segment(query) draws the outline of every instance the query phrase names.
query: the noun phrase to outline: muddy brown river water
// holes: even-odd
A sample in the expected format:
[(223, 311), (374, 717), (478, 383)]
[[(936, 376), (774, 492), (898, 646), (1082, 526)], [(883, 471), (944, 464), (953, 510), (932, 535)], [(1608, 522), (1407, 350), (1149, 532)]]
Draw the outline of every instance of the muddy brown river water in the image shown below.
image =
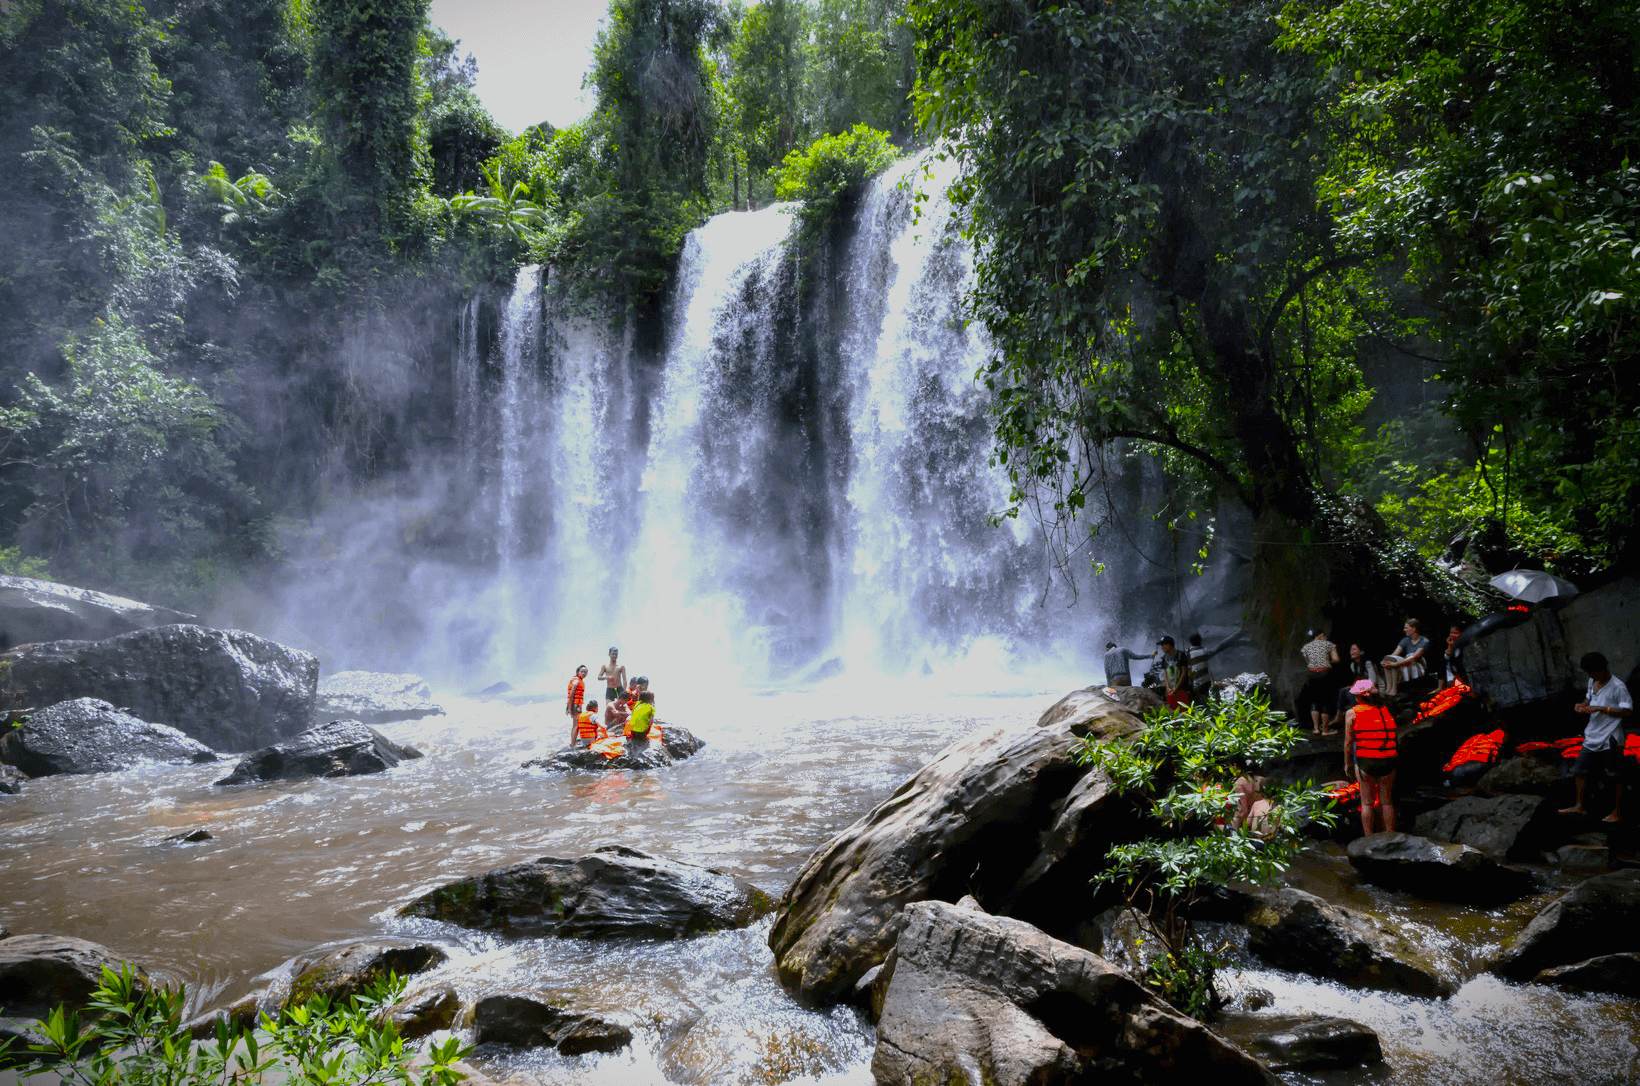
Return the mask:
[[(884, 798), (944, 743), (1000, 721), (1027, 727), (1060, 691), (966, 699), (904, 689), (862, 712), (858, 700), (835, 693), (780, 694), (679, 719), (711, 743), (699, 756), (668, 771), (640, 775), (552, 776), (519, 767), (560, 740), (562, 721), (551, 702), (514, 704), (446, 699), (450, 715), (381, 729), (428, 755), (380, 776), (215, 790), (225, 766), (149, 767), (118, 774), (39, 781), (0, 803), (0, 917), (12, 930), (66, 934), (103, 942), (190, 984), (200, 1010), (251, 991), (258, 975), (320, 944), (384, 934), (432, 939), (452, 952), (440, 972), (468, 996), (531, 989), (638, 1022), (634, 1048), (616, 1056), (526, 1055), (478, 1063), (497, 1079), (527, 1083), (868, 1083), (872, 1028), (850, 1009), (811, 1010), (790, 999), (775, 982), (765, 921), (745, 931), (675, 942), (510, 941), (393, 915), (397, 906), (447, 879), (542, 855), (576, 855), (600, 844), (621, 843), (731, 871), (778, 895), (811, 850)], [(1380, 1032), (1387, 1065), (1323, 1077), (1288, 1076), (1293, 1083), (1614, 1083), (1640, 1082), (1640, 1008), (1626, 1000), (1573, 997), (1479, 977), (1446, 1002), (1403, 998), (1248, 967), (1231, 973), (1230, 988), (1259, 987), (1275, 996), (1271, 1013), (1318, 1012), (1351, 1016)], [(1433, 948), (1465, 978), (1543, 903), (1542, 898), (1496, 911), (1433, 907), (1358, 884), (1340, 852), (1326, 848), (1306, 858), (1295, 876), (1300, 885), (1391, 918)], [(195, 828), (209, 829), (214, 839), (191, 847), (160, 845), (163, 837)]]

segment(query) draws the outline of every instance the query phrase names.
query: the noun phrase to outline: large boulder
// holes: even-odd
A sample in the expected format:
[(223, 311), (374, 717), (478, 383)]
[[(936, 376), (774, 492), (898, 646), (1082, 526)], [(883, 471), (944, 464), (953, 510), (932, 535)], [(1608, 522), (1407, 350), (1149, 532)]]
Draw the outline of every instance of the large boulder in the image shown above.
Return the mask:
[(1239, 919), (1249, 930), (1248, 949), (1270, 965), (1356, 986), (1426, 997), (1446, 997), (1456, 990), (1449, 971), (1431, 959), (1420, 946), (1380, 919), (1327, 901), (1304, 891), (1285, 887), (1276, 890), (1256, 889), (1247, 894)]
[[(985, 903), (1008, 897), (1037, 856), (1037, 840), (1065, 814), (1064, 800), (1086, 773), (1074, 760), (1077, 736), (1108, 738), (1134, 734), (1143, 723), (1119, 702), (1090, 689), (1077, 707), (1034, 729), (1001, 726), (971, 735), (949, 747), (881, 804), (811, 855), (783, 896), (770, 939), (781, 981), (809, 999), (844, 999), (866, 971), (883, 960), (899, 935), (900, 914), (912, 901), (952, 901), (972, 891)], [(1090, 823), (1078, 815), (1077, 839), (1094, 840), (1106, 831), (1097, 825), (1100, 818), (1131, 819), (1124, 805), (1101, 804)]]
[(628, 745), (624, 751), (614, 758), (585, 746), (561, 750), (548, 757), (529, 760), (522, 764), (524, 768), (570, 771), (648, 770), (667, 767), (691, 756), (705, 747), (705, 742), (686, 729), (678, 726), (668, 724), (660, 726), (660, 738), (643, 745)]
[(466, 878), (429, 892), (403, 908), (400, 914), (444, 921), (465, 927), (521, 936), (620, 937), (680, 937), (747, 926), (771, 907), (769, 896), (748, 883), (720, 871), (656, 857), (622, 846), (605, 846), (575, 860), (548, 857)]
[(1488, 769), (1476, 783), (1476, 790), (1485, 795), (1495, 796), (1513, 794), (1547, 796), (1568, 786), (1561, 758), (1513, 757), (1502, 760)]
[(1347, 850), (1350, 863), (1369, 882), (1432, 899), (1475, 904), (1495, 904), (1517, 899), (1532, 891), (1536, 882), (1529, 872), (1500, 864), (1485, 853), (1464, 844), (1438, 842), (1405, 833), (1379, 833), (1352, 841)]
[(1112, 700), (1141, 718), (1153, 710), (1163, 706), (1163, 701), (1155, 692), (1140, 686), (1106, 687), (1092, 686), (1070, 692), (1044, 712), (1037, 721), (1037, 727), (1071, 726), (1102, 718)]
[(170, 726), (150, 723), (117, 708), (107, 702), (91, 698), (78, 698), (29, 713), (22, 723), (0, 735), (0, 761), (14, 765), (32, 777), (109, 772), (127, 769), (138, 763), (150, 761), (192, 763), (213, 761), (216, 756), (209, 748)]
[(972, 1086), (1013, 1086), (1105, 1080), (1127, 1082), (1201, 1081), (1268, 1084), (1276, 1081), (1258, 1062), (1197, 1021), (1178, 1013), (1120, 970), (1094, 954), (1058, 940), (1025, 922), (940, 902), (926, 901), (908, 905), (902, 931), (878, 982), (883, 989), (872, 1072), (876, 1082), (890, 1086), (935, 1083)]
[(13, 575), (0, 575), (0, 650), (31, 643), (62, 640), (97, 640), (155, 626), (195, 622), (192, 615), (89, 589)]
[(399, 1000), (383, 1012), (383, 1018), (395, 1025), (400, 1035), (408, 1041), (420, 1038), (437, 1031), (452, 1029), (461, 1011), (462, 1001), (457, 989), (447, 984), (435, 984), (406, 990)]
[(1576, 992), (1614, 994), (1632, 998), (1640, 998), (1640, 952), (1625, 952), (1603, 955), (1569, 965), (1553, 967), (1539, 972), (1535, 978), (1536, 982)]
[(244, 632), (191, 625), (166, 625), (96, 641), (62, 640), (28, 646), (0, 656), (0, 667), (9, 663), (4, 680), (13, 704), (43, 706), (82, 697), (97, 698), (120, 706), (141, 718), (171, 725), (216, 751), (244, 751), (296, 735), (311, 724), (319, 666), (315, 656)]
[(1640, 927), (1634, 920), (1640, 913), (1640, 870), (1627, 869), (1591, 877), (1551, 902), (1504, 949), (1488, 969), (1509, 979), (1530, 980), (1543, 970), (1606, 955), (1640, 951)]
[(1417, 817), (1413, 826), (1418, 834), (1436, 840), (1465, 844), (1494, 856), (1522, 859), (1535, 857), (1547, 835), (1553, 830), (1553, 807), (1543, 796), (1509, 794), (1493, 797), (1467, 796), (1452, 801)]
[(443, 950), (430, 944), (369, 941), (351, 944), (293, 960), (283, 971), (290, 979), (282, 1001), (288, 1006), (323, 996), (335, 1005), (362, 994), (372, 985), (384, 979), (391, 973), (403, 978), (427, 971), (445, 962), (449, 957)]
[(445, 709), (433, 702), (430, 687), (421, 676), (406, 673), (398, 674), (355, 670), (339, 672), (322, 678), (318, 685), (315, 719), (322, 722), (341, 719), (356, 720), (366, 724), (382, 724), (443, 714)]
[[(83, 1009), (100, 983), (102, 969), (106, 966), (118, 969), (125, 958), (100, 944), (63, 936), (29, 934), (0, 939), (0, 1011), (11, 1017), (27, 1019), (42, 1019), (58, 1004), (73, 1010)], [(140, 971), (138, 977), (147, 983)]]
[[(1555, 614), (1561, 625), (1567, 662), (1575, 668), (1581, 657), (1588, 652), (1600, 652), (1608, 657), (1614, 674), (1627, 677), (1635, 667), (1640, 665), (1640, 577), (1629, 575), (1573, 598)], [(1583, 689), (1582, 675), (1574, 673), (1574, 688)]]
[(215, 782), (219, 787), (266, 781), (362, 775), (385, 771), (405, 761), (422, 757), (421, 753), (413, 748), (396, 744), (365, 725), (355, 721), (335, 721), (307, 730), (289, 741), (263, 748), (243, 757), (228, 776)]
[(474, 1010), (474, 1039), (480, 1044), (496, 1044), (514, 1047), (551, 1047), (569, 1056), (595, 1052), (615, 1052), (630, 1044), (633, 1036), (629, 1028), (592, 1014), (559, 1007), (545, 1001), (517, 995), (498, 995), (481, 999)]
[(1464, 649), (1463, 660), (1471, 685), (1492, 698), (1500, 708), (1509, 708), (1551, 698), (1573, 689), (1578, 674), (1568, 652), (1560, 620), (1552, 609), (1538, 609), (1527, 622), (1500, 626), (1477, 638)]
[(1351, 1068), (1380, 1063), (1384, 1060), (1378, 1035), (1367, 1026), (1348, 1019), (1310, 1015), (1259, 1015), (1245, 1014), (1228, 1017), (1219, 1025), (1225, 1036), (1236, 1042), (1275, 1071), (1304, 1071)]

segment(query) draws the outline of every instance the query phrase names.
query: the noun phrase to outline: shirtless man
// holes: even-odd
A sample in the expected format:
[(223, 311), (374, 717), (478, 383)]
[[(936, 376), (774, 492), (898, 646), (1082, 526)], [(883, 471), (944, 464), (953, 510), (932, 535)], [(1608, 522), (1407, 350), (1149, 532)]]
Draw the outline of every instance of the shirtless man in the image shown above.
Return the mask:
[(613, 646), (609, 650), (609, 658), (606, 664), (601, 665), (598, 678), (604, 680), (606, 685), (605, 696), (606, 704), (611, 704), (623, 691), (627, 685), (627, 675), (625, 666), (618, 663), (618, 648)]

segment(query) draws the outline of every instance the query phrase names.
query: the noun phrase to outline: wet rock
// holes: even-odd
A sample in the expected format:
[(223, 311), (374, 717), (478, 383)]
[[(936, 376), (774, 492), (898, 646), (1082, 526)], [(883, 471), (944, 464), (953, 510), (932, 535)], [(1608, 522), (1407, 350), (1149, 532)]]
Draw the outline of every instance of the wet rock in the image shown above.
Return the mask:
[(1288, 754), (1261, 767), (1261, 773), (1270, 784), (1294, 784), (1304, 781), (1328, 781), (1338, 777), (1343, 767), (1343, 745), (1342, 734), (1323, 735), (1304, 734)]
[(213, 840), (214, 836), (207, 830), (202, 828), (169, 835), (162, 840), (160, 844), (171, 845), (178, 845), (195, 844)]
[(1544, 970), (1607, 955), (1640, 951), (1640, 926), (1633, 921), (1640, 915), (1640, 870), (1627, 869), (1591, 877), (1550, 903), (1505, 948), (1488, 970), (1510, 979), (1527, 980)]
[(1239, 697), (1257, 693), (1267, 696), (1273, 685), (1269, 674), (1261, 672), (1245, 672), (1212, 682), (1210, 689), (1212, 696), (1224, 701), (1232, 701)]
[(361, 995), (372, 985), (384, 979), (391, 973), (403, 978), (427, 971), (445, 962), (449, 958), (441, 948), (430, 944), (406, 944), (382, 942), (358, 942), (319, 954), (296, 959), (288, 966), (289, 986), (283, 1002), (285, 1006), (298, 1005), (316, 997), (324, 997), (336, 1004)]
[(615, 1052), (632, 1043), (632, 1032), (626, 1027), (588, 1013), (573, 1011), (523, 996), (500, 995), (484, 998), (476, 1005), (474, 1017), (475, 1039), (479, 1044), (497, 1044), (515, 1047), (550, 1047), (570, 1056), (593, 1052)]
[(1178, 1013), (1099, 956), (1057, 940), (1024, 922), (926, 900), (906, 907), (883, 999), (871, 1072), (878, 1084), (981, 1083), (998, 1086), (1101, 1080), (1144, 1082), (1210, 1080), (1216, 1084), (1275, 1082), (1258, 1062), (1198, 1022)]
[(226, 1021), (231, 1028), (249, 1030), (258, 1026), (261, 1013), (276, 1015), (279, 1008), (264, 990), (245, 995), (226, 1007), (198, 1015), (183, 1024), (184, 1029), (194, 1040), (207, 1040), (215, 1036), (218, 1021)]
[(97, 640), (151, 627), (196, 621), (192, 615), (89, 589), (13, 575), (0, 575), (0, 650), (23, 644), (71, 639)]
[(1456, 988), (1446, 971), (1429, 958), (1422, 948), (1379, 919), (1323, 900), (1306, 892), (1286, 887), (1274, 890), (1258, 888), (1247, 893), (1239, 920), (1249, 931), (1248, 950), (1272, 966), (1363, 987), (1426, 997), (1446, 997)]
[(343, 671), (323, 678), (318, 685), (315, 718), (320, 721), (344, 719), (370, 724), (382, 724), (444, 714), (444, 708), (433, 702), (430, 688), (423, 678), (415, 674), (362, 671)]
[(16, 703), (40, 707), (87, 696), (107, 701), (145, 720), (166, 723), (217, 751), (244, 751), (295, 735), (310, 726), (319, 666), (316, 657), (245, 632), (190, 625), (166, 625), (96, 641), (62, 640), (32, 645), (6, 653), (0, 663), (10, 663), (8, 679)]
[(621, 937), (680, 937), (747, 926), (772, 906), (768, 896), (752, 885), (720, 871), (656, 857), (622, 846), (607, 846), (574, 860), (548, 857), (452, 882), (415, 900), (401, 910), (402, 915), (441, 920), (465, 927), (520, 936)]
[(1469, 796), (1455, 800), (1418, 817), (1414, 826), (1418, 834), (1437, 840), (1466, 844), (1496, 857), (1531, 858), (1553, 826), (1552, 808), (1543, 797), (1530, 795), (1504, 795), (1493, 797)]
[(1640, 998), (1640, 953), (1628, 952), (1603, 955), (1573, 964), (1546, 969), (1537, 974), (1534, 981), (1575, 992), (1616, 994), (1632, 998)]
[(1037, 727), (1067, 727), (1075, 734), (1085, 734), (1087, 729), (1106, 719), (1111, 700), (1139, 717), (1163, 705), (1162, 699), (1153, 691), (1139, 686), (1115, 687), (1091, 686), (1067, 694), (1042, 714), (1037, 723)]
[(532, 759), (523, 763), (523, 768), (571, 771), (647, 770), (667, 767), (691, 756), (707, 745), (687, 729), (668, 724), (661, 726), (661, 738), (642, 745), (628, 744), (625, 753), (613, 759), (584, 747), (561, 750), (546, 758)]
[(1275, 1071), (1300, 1071), (1350, 1068), (1380, 1063), (1384, 1060), (1378, 1035), (1366, 1026), (1348, 1019), (1308, 1015), (1270, 1016), (1240, 1015), (1226, 1018), (1221, 1024), (1223, 1033)]
[(1536, 882), (1527, 871), (1504, 866), (1479, 850), (1463, 844), (1439, 842), (1403, 833), (1380, 833), (1352, 841), (1347, 850), (1350, 863), (1371, 883), (1438, 900), (1478, 904), (1494, 904), (1515, 900), (1531, 892)]
[(1579, 835), (1569, 842), (1545, 854), (1544, 860), (1566, 871), (1578, 871), (1589, 873), (1606, 870), (1610, 867), (1610, 843), (1606, 834), (1592, 833)]
[[(83, 1008), (100, 982), (104, 965), (117, 969), (125, 959), (116, 952), (96, 943), (64, 936), (30, 934), (0, 939), (0, 1009), (10, 1016), (25, 1019), (42, 1019), (58, 1004), (77, 1010)], [(139, 979), (146, 984), (146, 978), (139, 972)]]
[[(37, 1019), (16, 1017), (0, 1017), (0, 1046), (4, 1046), (8, 1041), (12, 1043), (12, 1052), (21, 1058), (31, 1046), (48, 1044), (45, 1036), (36, 1030)], [(5, 1067), (4, 1063), (0, 1061), (0, 1067)]]
[(385, 771), (405, 761), (422, 757), (420, 751), (391, 742), (373, 729), (355, 721), (335, 721), (309, 729), (288, 742), (272, 745), (247, 755), (238, 762), (229, 776), (215, 782), (219, 787), (265, 781), (362, 775)]
[(1487, 795), (1498, 796), (1510, 794), (1549, 795), (1564, 785), (1566, 778), (1559, 758), (1549, 760), (1530, 757), (1512, 757), (1504, 760), (1488, 769), (1476, 784), (1477, 791)]
[(1114, 833), (1132, 826), (1131, 806), (1116, 793), (1111, 781), (1102, 771), (1092, 770), (1083, 775), (1053, 810), (1051, 823), (1039, 837), (1035, 856), (1011, 888), (996, 901), (995, 910), (1042, 926), (1057, 927), (1070, 903), (1091, 908), (1095, 899), (1088, 885), (1088, 871), (1096, 869), (1115, 839)]
[(23, 782), (30, 778), (24, 773), (15, 767), (8, 764), (0, 763), (0, 794), (11, 795), (16, 795), (21, 793)]
[[(1086, 772), (1074, 762), (1075, 737), (1084, 733), (1106, 738), (1136, 733), (1143, 723), (1118, 701), (1101, 696), (1078, 699), (1078, 711), (1036, 728), (996, 727), (952, 744), (880, 805), (813, 854), (784, 894), (770, 939), (781, 981), (809, 999), (843, 999), (867, 969), (883, 960), (898, 936), (901, 910), (920, 900), (952, 900), (973, 891), (985, 905), (1006, 897), (1036, 857), (1035, 841), (1065, 810), (1063, 802)], [(1104, 831), (1097, 823), (1108, 814), (1113, 822), (1131, 817), (1112, 804), (1079, 824), (1079, 839), (1091, 841)]]
[(448, 985), (436, 985), (424, 989), (407, 991), (399, 1001), (385, 1011), (383, 1017), (396, 1026), (401, 1036), (408, 1040), (417, 1039), (438, 1031), (453, 1028), (463, 1003), (455, 989)]
[(62, 774), (89, 774), (124, 770), (142, 762), (202, 763), (215, 760), (216, 756), (209, 748), (172, 727), (147, 722), (104, 701), (91, 698), (79, 698), (30, 712), (19, 727), (8, 728), (0, 738), (0, 760), (16, 766), (33, 778)]

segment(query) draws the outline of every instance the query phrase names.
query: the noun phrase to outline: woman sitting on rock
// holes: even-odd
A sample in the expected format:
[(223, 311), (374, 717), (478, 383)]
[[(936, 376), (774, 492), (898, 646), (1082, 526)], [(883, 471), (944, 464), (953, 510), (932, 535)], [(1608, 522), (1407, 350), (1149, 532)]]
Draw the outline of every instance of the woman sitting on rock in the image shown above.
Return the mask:
[(1393, 800), (1393, 789), (1396, 766), (1396, 723), (1383, 696), (1370, 681), (1362, 679), (1349, 688), (1356, 698), (1356, 705), (1346, 712), (1344, 720), (1344, 768), (1346, 776), (1356, 776), (1360, 785), (1360, 807), (1363, 832), (1368, 835), (1375, 833), (1376, 812), (1380, 812), (1383, 832), (1394, 832), (1396, 827)]

